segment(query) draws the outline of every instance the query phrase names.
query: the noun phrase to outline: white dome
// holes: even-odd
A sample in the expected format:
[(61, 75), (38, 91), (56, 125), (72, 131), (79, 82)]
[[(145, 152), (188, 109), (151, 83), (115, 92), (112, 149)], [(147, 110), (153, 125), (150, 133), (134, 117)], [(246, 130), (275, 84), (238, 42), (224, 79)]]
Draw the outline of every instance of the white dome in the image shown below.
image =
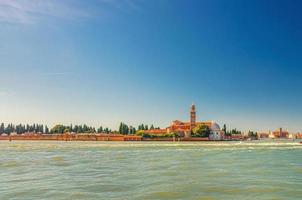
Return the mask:
[(220, 126), (215, 122), (212, 122), (212, 124), (210, 128), (212, 128), (210, 129), (216, 131), (220, 130)]

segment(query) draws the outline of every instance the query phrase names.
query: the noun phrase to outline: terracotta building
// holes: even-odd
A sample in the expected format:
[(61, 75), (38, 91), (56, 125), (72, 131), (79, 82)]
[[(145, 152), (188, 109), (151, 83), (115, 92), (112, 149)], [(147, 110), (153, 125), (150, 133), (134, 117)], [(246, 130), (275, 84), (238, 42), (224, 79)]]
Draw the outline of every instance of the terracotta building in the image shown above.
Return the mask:
[(263, 132), (258, 133), (258, 138), (263, 139), (269, 138), (270, 132), (269, 130), (269, 133)]
[(288, 138), (289, 136), (289, 132), (287, 131), (285, 131), (281, 128), (277, 130), (272, 132), (270, 135), (270, 138)]
[(295, 138), (298, 139), (302, 139), (302, 133), (297, 133), (296, 135), (295, 133)]
[(170, 126), (164, 129), (159, 129), (147, 130), (144, 132), (151, 134), (158, 134), (175, 133), (183, 137), (191, 137), (192, 130), (197, 126), (202, 124), (207, 126), (211, 131), (211, 133), (210, 138), (214, 140), (219, 140), (223, 139), (224, 134), (217, 123), (213, 121), (197, 122), (196, 119), (196, 110), (195, 105), (192, 105), (190, 109), (190, 121), (186, 122), (181, 122), (183, 121), (177, 120), (173, 121)]

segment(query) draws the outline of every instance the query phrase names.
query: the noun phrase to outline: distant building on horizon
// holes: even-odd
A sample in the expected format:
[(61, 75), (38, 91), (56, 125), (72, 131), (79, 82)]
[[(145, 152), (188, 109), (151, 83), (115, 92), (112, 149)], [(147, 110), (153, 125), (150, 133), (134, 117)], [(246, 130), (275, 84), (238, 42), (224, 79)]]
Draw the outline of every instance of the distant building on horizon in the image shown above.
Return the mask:
[(209, 137), (209, 139), (214, 140), (222, 140), (224, 137), (224, 133), (220, 128), (220, 127), (216, 122), (212, 121), (203, 121), (197, 122), (196, 119), (196, 108), (194, 104), (193, 103), (190, 109), (190, 121), (188, 122), (183, 122), (179, 120), (174, 120), (169, 127), (168, 127), (164, 129), (157, 129), (147, 130), (144, 132), (151, 134), (158, 134), (175, 133), (180, 136), (188, 138), (191, 137), (191, 132), (192, 134), (193, 129), (199, 125), (204, 125), (208, 127), (210, 129), (211, 133)]
[(289, 133), (288, 131), (284, 131), (282, 128), (278, 128), (280, 129), (270, 132), (269, 133), (269, 138), (289, 138)]

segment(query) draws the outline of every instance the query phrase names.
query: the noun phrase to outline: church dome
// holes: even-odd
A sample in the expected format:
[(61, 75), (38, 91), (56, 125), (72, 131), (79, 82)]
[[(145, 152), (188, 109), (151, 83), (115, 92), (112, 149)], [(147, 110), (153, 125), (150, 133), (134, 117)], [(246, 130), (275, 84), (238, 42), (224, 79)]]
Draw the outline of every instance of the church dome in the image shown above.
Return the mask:
[(213, 121), (210, 128), (212, 128), (210, 129), (216, 131), (220, 130), (220, 127), (217, 123)]

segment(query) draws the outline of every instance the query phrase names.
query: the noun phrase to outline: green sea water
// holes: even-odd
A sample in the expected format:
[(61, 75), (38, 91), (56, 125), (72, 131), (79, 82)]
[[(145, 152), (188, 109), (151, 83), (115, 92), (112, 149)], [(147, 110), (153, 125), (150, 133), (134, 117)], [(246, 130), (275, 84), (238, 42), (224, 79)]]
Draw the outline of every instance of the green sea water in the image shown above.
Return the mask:
[(92, 200), (103, 199), (107, 200), (114, 199), (136, 200), (149, 199), (190, 199), (194, 200), (211, 199), (302, 199), (302, 145), (295, 141), (289, 141), (225, 142), (194, 143), (162, 142), (80, 142), (2, 141), (0, 145), (0, 200), (16, 199), (21, 200), (38, 200), (42, 199), (51, 200), (69, 200), (83, 199)]

